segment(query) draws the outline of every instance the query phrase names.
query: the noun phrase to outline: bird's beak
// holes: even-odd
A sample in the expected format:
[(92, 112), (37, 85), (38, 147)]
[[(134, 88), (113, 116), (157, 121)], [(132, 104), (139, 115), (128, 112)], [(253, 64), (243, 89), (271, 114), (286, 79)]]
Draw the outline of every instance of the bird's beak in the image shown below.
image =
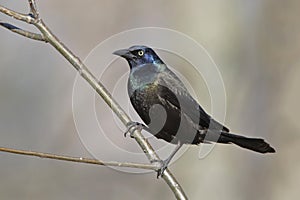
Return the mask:
[(131, 59), (135, 57), (128, 49), (120, 49), (122, 50), (118, 50), (112, 53), (115, 55), (117, 55), (127, 59)]

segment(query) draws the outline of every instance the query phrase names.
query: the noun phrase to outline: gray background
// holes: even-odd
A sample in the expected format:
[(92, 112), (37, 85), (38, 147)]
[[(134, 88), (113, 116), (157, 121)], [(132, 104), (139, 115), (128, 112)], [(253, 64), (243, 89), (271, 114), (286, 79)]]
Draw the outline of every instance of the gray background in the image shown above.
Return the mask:
[[(187, 34), (205, 47), (218, 65), (224, 81), (227, 95), (227, 106), (226, 125), (236, 132), (265, 138), (278, 150), (275, 155), (263, 156), (231, 146), (218, 145), (209, 156), (202, 160), (197, 159), (199, 148), (193, 146), (170, 168), (177, 178), (191, 199), (267, 199), (278, 200), (299, 198), (300, 161), (298, 153), (300, 149), (299, 141), (299, 98), (300, 70), (299, 66), (300, 38), (299, 14), (300, 2), (295, 0), (235, 1), (237, 0), (224, 1), (218, 0), (188, 1), (89, 1), (54, 0), (37, 2), (42, 17), (56, 35), (81, 58), (84, 58), (95, 45), (112, 35), (128, 29), (147, 26), (158, 26), (174, 29)], [(78, 156), (90, 156), (81, 143), (76, 131), (72, 114), (72, 88), (76, 72), (53, 48), (46, 44), (26, 39), (0, 28), (0, 146)], [(120, 172), (104, 167), (78, 164), (0, 153), (0, 199), (138, 199), (173, 199), (173, 194), (162, 180), (157, 180), (155, 174), (135, 175)], [(26, 1), (0, 1), (2, 5), (21, 12), (28, 12)], [(209, 110), (209, 98), (198, 99), (205, 109)], [(1, 14), (0, 19), (10, 21), (11, 19)], [(127, 141), (119, 131), (120, 139)], [(24, 25), (27, 29), (34, 30), (30, 26)]]

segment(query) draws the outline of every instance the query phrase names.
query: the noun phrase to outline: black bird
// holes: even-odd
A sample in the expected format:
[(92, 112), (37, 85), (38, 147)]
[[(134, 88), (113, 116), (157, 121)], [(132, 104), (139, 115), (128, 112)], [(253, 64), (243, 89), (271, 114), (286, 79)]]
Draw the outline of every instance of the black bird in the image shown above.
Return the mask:
[[(162, 162), (162, 167), (158, 172), (158, 176), (162, 175), (168, 164), (183, 144), (194, 144), (216, 142), (226, 144), (235, 144), (243, 148), (262, 153), (272, 153), (276, 151), (266, 142), (260, 138), (250, 138), (230, 133), (228, 128), (214, 120), (211, 116), (206, 113), (188, 91), (177, 75), (174, 74), (152, 49), (146, 46), (133, 46), (128, 49), (117, 50), (113, 54), (120, 56), (126, 59), (130, 67), (130, 74), (128, 80), (128, 93), (132, 104), (134, 108), (146, 125), (142, 125), (142, 127), (158, 138), (177, 145), (175, 149), (167, 159)], [(137, 125), (139, 123), (132, 123), (128, 130)]]

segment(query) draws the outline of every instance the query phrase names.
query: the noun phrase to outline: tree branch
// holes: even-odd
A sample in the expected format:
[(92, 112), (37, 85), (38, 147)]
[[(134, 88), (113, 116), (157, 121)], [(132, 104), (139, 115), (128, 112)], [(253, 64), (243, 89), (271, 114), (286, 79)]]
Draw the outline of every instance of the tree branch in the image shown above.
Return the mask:
[(0, 12), (1, 12), (11, 17), (12, 17), (17, 20), (25, 22), (29, 24), (33, 24), (35, 20), (29, 15), (24, 14), (16, 12), (7, 8), (4, 8), (6, 7), (0, 5)]
[(46, 41), (43, 35), (35, 33), (28, 31), (26, 31), (15, 26), (11, 24), (4, 22), (0, 21), (0, 26), (1, 26), (13, 32), (28, 38), (31, 39), (41, 41), (47, 42)]
[(30, 8), (30, 11), (34, 18), (39, 18), (39, 14), (37, 9), (36, 2), (35, 0), (28, 0)]
[[(103, 99), (114, 112), (117, 116), (122, 122), (125, 126), (132, 121), (126, 113), (112, 97), (108, 91), (96, 78), (88, 69), (77, 56), (70, 51), (50, 30), (39, 16), (36, 6), (35, 0), (28, 0), (29, 2), (30, 8), (32, 15), (26, 15), (7, 9), (0, 5), (0, 12), (1, 12), (18, 20), (26, 22), (33, 25), (39, 29), (41, 33), (44, 37), (45, 41), (49, 42), (56, 50), (68, 60), (79, 73), (94, 89)], [(150, 162), (161, 160), (155, 152), (152, 147), (149, 143), (143, 136), (139, 130), (135, 129), (133, 133), (134, 138), (141, 148), (146, 155)], [(174, 194), (177, 199), (188, 199), (184, 192), (180, 185), (175, 178), (167, 168), (162, 177), (168, 185)]]
[(10, 153), (24, 155), (37, 157), (44, 158), (59, 160), (74, 162), (99, 165), (109, 166), (126, 167), (143, 169), (156, 170), (160, 167), (153, 164), (134, 163), (130, 163), (126, 162), (124, 163), (112, 161), (102, 161), (94, 159), (79, 157), (75, 157), (59, 155), (46, 153), (39, 152), (29, 151), (14, 149), (10, 148), (0, 147), (0, 151)]

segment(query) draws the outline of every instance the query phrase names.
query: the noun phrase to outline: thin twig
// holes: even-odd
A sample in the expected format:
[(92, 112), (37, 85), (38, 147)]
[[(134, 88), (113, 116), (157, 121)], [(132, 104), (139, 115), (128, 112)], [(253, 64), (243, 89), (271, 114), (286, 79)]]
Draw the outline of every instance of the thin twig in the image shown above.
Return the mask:
[(75, 157), (59, 155), (46, 153), (30, 151), (20, 150), (10, 148), (0, 147), (0, 151), (10, 153), (37, 157), (44, 158), (59, 160), (74, 162), (81, 163), (91, 164), (109, 166), (126, 167), (144, 169), (153, 170), (157, 170), (159, 167), (153, 164), (133, 163), (126, 162), (106, 161), (102, 161), (94, 159), (79, 157)]
[(36, 2), (33, 0), (28, 0), (30, 8), (30, 11), (34, 18), (37, 18), (35, 19), (39, 18), (39, 14), (37, 9)]
[(46, 42), (46, 41), (43, 35), (35, 33), (21, 29), (20, 28), (8, 23), (0, 21), (0, 26), (1, 26), (13, 32), (28, 38), (35, 40), (42, 41)]
[(34, 23), (35, 19), (33, 18), (29, 15), (20, 13), (9, 9), (2, 6), (0, 6), (0, 12), (1, 12), (16, 19), (27, 23), (32, 24)]
[[(38, 13), (35, 4), (35, 0), (29, 0), (31, 12), (32, 12), (33, 16), (21, 14), (0, 6), (0, 12), (13, 17), (19, 20), (24, 21), (37, 27), (47, 42), (48, 42), (68, 60), (75, 68), (79, 73), (95, 90), (103, 99), (114, 112), (121, 121), (126, 126), (131, 120), (125, 112), (119, 105), (112, 97), (108, 91), (87, 68), (78, 57), (69, 50), (50, 30), (39, 16), (40, 15), (35, 16), (34, 17), (34, 13)], [(151, 146), (138, 129), (137, 129), (132, 133), (135, 139), (142, 149), (146, 155), (150, 162), (160, 160), (160, 159)], [(167, 168), (162, 177), (170, 187), (174, 194), (177, 199), (188, 199), (184, 192), (180, 185), (175, 178)]]

